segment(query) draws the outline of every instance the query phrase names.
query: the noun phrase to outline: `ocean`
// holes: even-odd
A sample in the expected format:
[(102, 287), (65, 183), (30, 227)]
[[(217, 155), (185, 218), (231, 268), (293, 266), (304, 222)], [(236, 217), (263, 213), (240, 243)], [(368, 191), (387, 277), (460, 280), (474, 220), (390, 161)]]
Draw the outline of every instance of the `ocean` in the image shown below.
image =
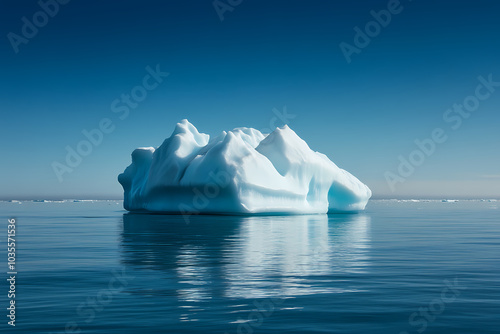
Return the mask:
[[(0, 215), (3, 222), (0, 255), (4, 264), (1, 299), (2, 319), (0, 330), (7, 333), (319, 333), (441, 333), (500, 333), (500, 201), (491, 200), (429, 201), (371, 200), (365, 212), (354, 214), (283, 216), (188, 216), (132, 214), (123, 210), (121, 201), (67, 201), (57, 202), (0, 202)], [(8, 269), (7, 243), (9, 218), (15, 227), (15, 258), (13, 270)], [(15, 322), (9, 317), (11, 300), (15, 301)], [(14, 286), (15, 297), (8, 294)]]

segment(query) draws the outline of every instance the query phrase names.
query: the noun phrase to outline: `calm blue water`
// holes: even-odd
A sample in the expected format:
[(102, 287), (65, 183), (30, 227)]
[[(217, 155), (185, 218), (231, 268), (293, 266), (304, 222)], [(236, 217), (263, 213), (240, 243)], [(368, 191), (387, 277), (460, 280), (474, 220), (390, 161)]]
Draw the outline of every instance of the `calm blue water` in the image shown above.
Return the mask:
[(3, 272), (1, 302), (1, 332), (25, 333), (345, 333), (498, 333), (500, 329), (500, 202), (461, 201), (456, 203), (371, 201), (366, 212), (359, 214), (280, 217), (246, 217), (190, 216), (188, 222), (181, 216), (126, 214), (119, 201), (36, 203), (0, 203), (2, 224), (1, 251), (2, 261), (7, 262), (6, 247), (7, 217), (17, 218), (17, 249), (16, 328), (7, 325), (7, 268)]

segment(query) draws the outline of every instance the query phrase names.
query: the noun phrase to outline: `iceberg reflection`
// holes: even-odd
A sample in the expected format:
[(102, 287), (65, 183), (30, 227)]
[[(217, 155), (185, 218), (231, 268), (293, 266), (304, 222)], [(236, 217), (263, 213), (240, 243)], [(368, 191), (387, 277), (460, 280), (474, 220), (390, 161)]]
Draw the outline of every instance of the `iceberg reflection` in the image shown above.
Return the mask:
[[(182, 216), (135, 214), (125, 214), (123, 218), (122, 249), (122, 263), (143, 272), (147, 281), (147, 269), (165, 271), (166, 286), (175, 291), (163, 291), (168, 294), (175, 294), (179, 301), (190, 302), (208, 301), (214, 297), (237, 298), (257, 298), (273, 296), (291, 296), (322, 293), (340, 293), (356, 290), (338, 282), (345, 281), (346, 276), (365, 272), (368, 267), (368, 251), (370, 247), (370, 237), (369, 233), (370, 217), (364, 214), (340, 215), (267, 216), (240, 217), (234, 216), (192, 216), (188, 225)], [(163, 287), (149, 287), (156, 291)]]
[(363, 273), (368, 265), (367, 258), (367, 251), (369, 247), (369, 217), (365, 215), (310, 215), (312, 216), (253, 217), (247, 218), (242, 224), (234, 241), (224, 249), (224, 256), (228, 262), (224, 267), (225, 276), (228, 281), (227, 297), (248, 298), (257, 298), (277, 296), (289, 296), (322, 293), (338, 293), (352, 291), (337, 287), (332, 277), (341, 273)]

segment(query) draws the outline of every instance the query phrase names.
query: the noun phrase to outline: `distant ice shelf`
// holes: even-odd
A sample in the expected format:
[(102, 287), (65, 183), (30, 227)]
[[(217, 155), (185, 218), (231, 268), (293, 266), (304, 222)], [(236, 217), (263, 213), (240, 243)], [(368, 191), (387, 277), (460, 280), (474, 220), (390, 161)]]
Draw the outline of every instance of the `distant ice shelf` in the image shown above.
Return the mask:
[(338, 167), (325, 155), (311, 150), (305, 141), (287, 126), (277, 128), (269, 135), (252, 128), (237, 128), (210, 139), (209, 135), (201, 133), (187, 120), (182, 120), (175, 128), (172, 134), (158, 148), (148, 147), (138, 148), (132, 152), (132, 163), (117, 177), (124, 190), (124, 206), (125, 210), (165, 213), (252, 214), (304, 214), (359, 211), (364, 209), (371, 195), (370, 189), (350, 173)]

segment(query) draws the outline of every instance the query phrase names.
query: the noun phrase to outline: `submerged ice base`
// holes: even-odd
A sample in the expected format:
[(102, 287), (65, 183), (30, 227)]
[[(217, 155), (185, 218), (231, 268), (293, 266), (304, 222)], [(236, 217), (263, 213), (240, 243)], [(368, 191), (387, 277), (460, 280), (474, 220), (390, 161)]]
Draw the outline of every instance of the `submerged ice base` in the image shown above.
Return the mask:
[(210, 141), (209, 135), (201, 133), (186, 119), (177, 124), (172, 135), (156, 149), (152, 147), (135, 149), (132, 154), (132, 164), (117, 178), (124, 189), (124, 206), (126, 210), (168, 213), (257, 214), (301, 214), (360, 211), (364, 209), (371, 195), (370, 189), (350, 173), (336, 166), (327, 156), (311, 150), (305, 141), (286, 125), (266, 135), (252, 128), (238, 128), (221, 134)]

